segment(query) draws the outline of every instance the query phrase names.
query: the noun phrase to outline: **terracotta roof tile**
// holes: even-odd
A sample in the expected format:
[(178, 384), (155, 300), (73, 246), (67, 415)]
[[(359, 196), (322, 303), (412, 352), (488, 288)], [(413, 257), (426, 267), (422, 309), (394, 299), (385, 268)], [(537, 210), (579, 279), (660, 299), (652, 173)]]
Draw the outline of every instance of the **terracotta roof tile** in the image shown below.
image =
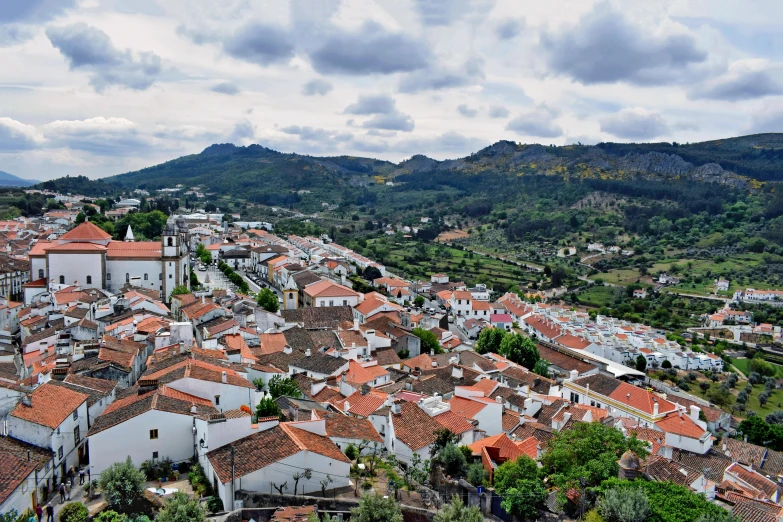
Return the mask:
[(38, 387), (30, 394), (31, 406), (20, 403), (11, 411), (10, 415), (27, 421), (54, 429), (61, 425), (75, 410), (89, 398), (88, 394), (46, 383)]
[(392, 413), (392, 420), (396, 437), (407, 446), (411, 449), (415, 451), (434, 443), (436, 436), (436, 432), (443, 427), (432, 418), (416, 404), (408, 402), (403, 402), (401, 406), (401, 412), (397, 414)]

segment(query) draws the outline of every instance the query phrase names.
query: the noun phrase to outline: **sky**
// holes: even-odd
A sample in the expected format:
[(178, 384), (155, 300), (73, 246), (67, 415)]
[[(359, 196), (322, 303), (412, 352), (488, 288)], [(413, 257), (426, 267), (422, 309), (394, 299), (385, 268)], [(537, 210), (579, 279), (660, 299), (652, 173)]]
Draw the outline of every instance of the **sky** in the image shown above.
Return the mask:
[(783, 3), (775, 0), (623, 0), (220, 0), (1, 0), (0, 17), (0, 170), (43, 181), (69, 174), (95, 178), (132, 171), (200, 151), (212, 143), (259, 144), (285, 152), (316, 155), (356, 155), (398, 161), (420, 153), (438, 159), (463, 157), (503, 138), (523, 143), (565, 144), (610, 141), (701, 141), (783, 129)]

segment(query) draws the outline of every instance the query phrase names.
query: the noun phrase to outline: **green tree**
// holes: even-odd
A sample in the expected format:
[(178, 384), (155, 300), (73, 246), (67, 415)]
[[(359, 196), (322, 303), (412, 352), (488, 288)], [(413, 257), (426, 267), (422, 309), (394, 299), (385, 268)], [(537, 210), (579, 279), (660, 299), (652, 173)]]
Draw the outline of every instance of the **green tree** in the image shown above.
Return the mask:
[(129, 455), (125, 461), (114, 463), (100, 474), (99, 485), (105, 499), (110, 509), (123, 513), (129, 512), (139, 502), (143, 495), (143, 490), (146, 479), (145, 475), (134, 466)]
[(419, 338), (421, 341), (421, 353), (429, 354), (431, 352), (437, 354), (444, 353), (439, 343), (437, 336), (432, 332), (419, 327), (412, 329), (412, 334)]
[(499, 354), (524, 367), (530, 369), (534, 368), (540, 357), (538, 350), (534, 341), (531, 339), (518, 333), (511, 333), (504, 336), (500, 344)]
[(403, 522), (403, 517), (398, 503), (392, 498), (385, 498), (377, 494), (369, 494), (363, 496), (360, 500), (358, 507), (351, 509), (351, 522)]
[(758, 373), (763, 376), (771, 377), (776, 375), (777, 371), (775, 366), (763, 359), (763, 355), (759, 350), (749, 362), (748, 366), (750, 371)]
[(488, 478), (488, 474), (481, 463), (474, 463), (469, 465), (467, 471), (466, 475), (466, 479), (469, 483), (475, 487), (482, 485)]
[(514, 460), (510, 460), (503, 463), (495, 470), (493, 478), (494, 486), (496, 490), (502, 496), (505, 492), (516, 485), (518, 481), (536, 479), (538, 474), (538, 468), (535, 460), (523, 455)]
[(528, 520), (536, 518), (538, 510), (544, 503), (548, 495), (546, 488), (540, 480), (536, 479), (524, 479), (516, 482), (515, 486), (506, 491), (501, 502), (501, 507), (509, 513), (514, 515), (523, 520)]
[(710, 389), (706, 396), (709, 401), (720, 407), (727, 407), (731, 405), (735, 399), (727, 387), (722, 385), (720, 386), (716, 386)]
[(669, 369), (672, 368), (672, 363), (667, 359), (665, 359), (661, 364), (661, 368), (665, 369)]
[(650, 512), (650, 507), (646, 492), (642, 489), (622, 490), (618, 488), (614, 488), (606, 491), (598, 506), (599, 512), (606, 522), (645, 522)]
[(281, 411), (278, 405), (272, 397), (267, 397), (260, 400), (257, 406), (256, 413), (258, 418), (279, 417), (281, 413)]
[(438, 454), (438, 460), (441, 464), (446, 475), (454, 477), (462, 476), (465, 472), (467, 467), (467, 461), (463, 452), (455, 445), (450, 443), (445, 446)]
[(303, 395), (299, 386), (291, 377), (283, 377), (279, 374), (274, 376), (269, 380), (268, 385), (269, 392), (274, 400), (284, 395), (285, 396), (295, 398), (301, 398)]
[(547, 450), (541, 460), (543, 471), (549, 476), (550, 481), (562, 489), (579, 486), (580, 478), (585, 478), (589, 486), (594, 486), (609, 478), (617, 476), (618, 470), (617, 461), (624, 452), (630, 449), (641, 458), (647, 455), (646, 443), (634, 438), (627, 438), (618, 430), (613, 427), (594, 422), (592, 423), (578, 423), (570, 430), (557, 432), (548, 444)]
[(490, 353), (499, 353), (501, 343), (506, 334), (505, 329), (495, 328), (485, 328), (480, 333), (475, 346), (475, 351), (480, 354)]
[(164, 501), (164, 505), (155, 518), (155, 522), (202, 522), (206, 520), (206, 511), (201, 505), (197, 498), (191, 499), (188, 495), (183, 492), (176, 492), (169, 498)]
[(549, 377), (549, 369), (550, 365), (549, 361), (543, 359), (539, 359), (536, 363), (532, 370), (536, 374), (545, 377)]
[(79, 212), (76, 217), (74, 223), (77, 225), (84, 223), (86, 220), (86, 214), (83, 212)]
[(360, 453), (358, 448), (353, 444), (349, 444), (345, 451), (345, 455), (352, 461), (356, 460), (359, 456)]
[(433, 522), (483, 522), (484, 518), (480, 510), (477, 506), (467, 507), (460, 497), (455, 495), (448, 504), (445, 504), (443, 508), (435, 515)]
[(276, 313), (279, 308), (279, 303), (278, 298), (274, 292), (268, 288), (262, 288), (257, 295), (257, 303), (265, 310), (272, 313)]
[(635, 362), (635, 366), (636, 370), (643, 372), (645, 372), (647, 367), (647, 359), (642, 354), (638, 355)]
[(424, 305), (425, 301), (424, 297), (420, 295), (415, 298), (413, 303), (414, 303), (415, 306), (420, 307)]
[(63, 506), (59, 513), (58, 520), (61, 522), (87, 522), (89, 519), (89, 513), (86, 506), (80, 502), (70, 502)]

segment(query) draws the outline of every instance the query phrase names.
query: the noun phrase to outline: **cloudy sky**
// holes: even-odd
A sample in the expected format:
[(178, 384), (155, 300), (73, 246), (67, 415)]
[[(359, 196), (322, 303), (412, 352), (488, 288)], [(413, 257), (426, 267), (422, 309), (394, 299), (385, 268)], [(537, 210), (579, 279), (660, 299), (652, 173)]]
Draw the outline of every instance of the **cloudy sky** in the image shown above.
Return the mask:
[(354, 154), (398, 161), (419, 152), (439, 159), (466, 155), (500, 139), (553, 144), (608, 141), (695, 141), (783, 129), (783, 32), (779, 31), (783, 3), (764, 0), (599, 0), (268, 0), (0, 0), (0, 169), (28, 178), (49, 179), (67, 174), (99, 177), (134, 170), (201, 150), (213, 142), (258, 143), (281, 151), (320, 155)]

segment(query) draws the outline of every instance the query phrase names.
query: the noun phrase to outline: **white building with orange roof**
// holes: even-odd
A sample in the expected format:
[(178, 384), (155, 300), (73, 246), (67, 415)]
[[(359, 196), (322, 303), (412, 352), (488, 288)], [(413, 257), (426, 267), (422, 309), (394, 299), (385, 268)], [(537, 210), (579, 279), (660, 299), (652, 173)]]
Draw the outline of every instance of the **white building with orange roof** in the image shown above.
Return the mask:
[(29, 252), (31, 281), (45, 280), (48, 286), (56, 289), (68, 285), (74, 285), (87, 289), (94, 288), (115, 292), (128, 283), (159, 292), (162, 298), (167, 300), (174, 286), (189, 285), (190, 270), (186, 237), (186, 230), (173, 223), (166, 224), (160, 241), (135, 242), (131, 233), (126, 241), (115, 241), (104, 231), (90, 222), (85, 222), (62, 235), (55, 241), (39, 241)]

